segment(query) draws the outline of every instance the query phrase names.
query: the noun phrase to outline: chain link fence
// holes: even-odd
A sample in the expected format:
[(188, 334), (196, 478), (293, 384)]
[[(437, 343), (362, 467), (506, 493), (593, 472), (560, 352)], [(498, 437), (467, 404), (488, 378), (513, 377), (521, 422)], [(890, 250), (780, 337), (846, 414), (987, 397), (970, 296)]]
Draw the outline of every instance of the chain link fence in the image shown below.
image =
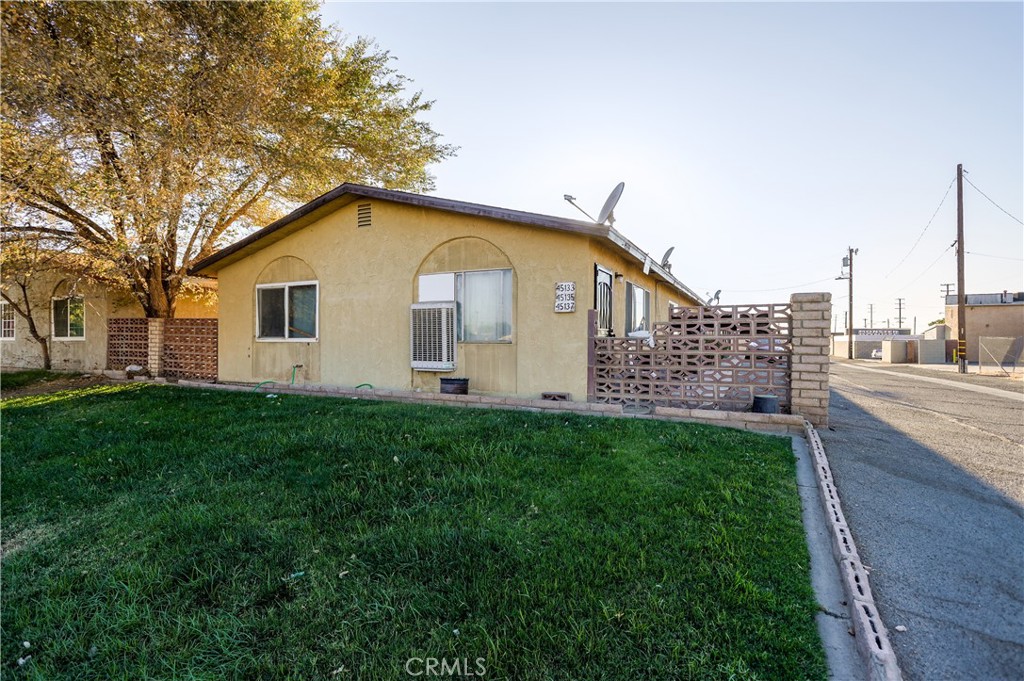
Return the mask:
[(1024, 374), (1024, 337), (979, 337), (979, 369), (981, 373), (1017, 376)]

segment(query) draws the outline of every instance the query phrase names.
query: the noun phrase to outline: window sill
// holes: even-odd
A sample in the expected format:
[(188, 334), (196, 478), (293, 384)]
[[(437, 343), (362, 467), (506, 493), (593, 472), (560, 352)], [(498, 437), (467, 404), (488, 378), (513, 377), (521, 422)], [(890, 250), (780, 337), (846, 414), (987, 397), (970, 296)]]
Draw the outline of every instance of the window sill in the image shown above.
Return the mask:
[(258, 343), (315, 343), (319, 342), (319, 337), (315, 338), (257, 338), (254, 340)]
[(52, 337), (51, 339), (52, 341), (71, 342), (82, 342), (86, 341), (86, 337)]

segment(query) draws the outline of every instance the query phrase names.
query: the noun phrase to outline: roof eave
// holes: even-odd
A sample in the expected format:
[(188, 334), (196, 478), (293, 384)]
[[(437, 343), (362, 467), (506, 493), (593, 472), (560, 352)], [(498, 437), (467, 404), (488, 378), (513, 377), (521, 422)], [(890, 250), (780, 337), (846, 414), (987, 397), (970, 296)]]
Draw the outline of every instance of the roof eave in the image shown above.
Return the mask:
[(620, 233), (609, 227), (607, 238), (622, 249), (645, 265), (645, 267), (659, 276), (667, 283), (686, 295), (690, 296), (695, 302), (702, 303), (703, 299), (662, 266), (647, 253), (641, 249)]
[(522, 224), (597, 237), (608, 237), (609, 230), (608, 226), (485, 205), (458, 201), (349, 183), (345, 183), (307, 203), (271, 224), (203, 259), (190, 268), (190, 274), (213, 274), (219, 268), (237, 260), (256, 248), (250, 248), (266, 237), (293, 224), (326, 206), (347, 196), (381, 200), (461, 214), (472, 215), (518, 224)]

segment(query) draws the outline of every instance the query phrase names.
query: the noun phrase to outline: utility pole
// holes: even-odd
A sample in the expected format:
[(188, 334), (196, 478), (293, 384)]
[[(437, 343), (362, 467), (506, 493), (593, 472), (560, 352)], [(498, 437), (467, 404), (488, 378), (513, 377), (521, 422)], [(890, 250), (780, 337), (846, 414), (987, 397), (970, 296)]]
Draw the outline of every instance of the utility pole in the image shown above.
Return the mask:
[(897, 327), (902, 329), (903, 317), (902, 313), (903, 305), (905, 298), (897, 298), (897, 309), (898, 313), (897, 322)]
[(859, 253), (859, 249), (848, 247), (848, 256), (844, 257), (842, 266), (850, 268), (846, 276), (840, 275), (836, 280), (848, 279), (849, 285), (849, 305), (846, 317), (846, 322), (848, 345), (848, 359), (854, 359), (853, 322), (854, 324), (853, 309), (854, 301), (853, 286), (854, 256)]
[(873, 319), (873, 304), (869, 304), (869, 322), (870, 320), (869, 328), (874, 328)]
[(958, 307), (958, 371), (962, 374), (967, 373), (967, 333), (966, 329), (965, 258), (964, 229), (963, 184), (963, 169), (962, 164), (957, 164), (957, 285)]

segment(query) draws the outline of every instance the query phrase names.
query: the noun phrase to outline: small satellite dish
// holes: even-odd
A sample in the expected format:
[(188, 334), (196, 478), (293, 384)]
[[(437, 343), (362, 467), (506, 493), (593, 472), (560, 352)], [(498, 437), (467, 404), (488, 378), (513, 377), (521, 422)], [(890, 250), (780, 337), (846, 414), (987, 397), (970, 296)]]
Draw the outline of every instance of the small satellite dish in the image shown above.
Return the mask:
[(720, 299), (720, 295), (722, 291), (720, 288), (719, 290), (717, 290), (709, 303), (716, 304), (718, 303)]
[(603, 224), (608, 221), (610, 225), (614, 224), (615, 220), (613, 212), (616, 205), (620, 198), (624, 188), (624, 182), (620, 182), (612, 191), (598, 215), (597, 224)]
[(670, 270), (671, 266), (669, 262), (669, 259), (674, 250), (674, 246), (668, 249), (663, 256), (661, 260), (661, 267)]

